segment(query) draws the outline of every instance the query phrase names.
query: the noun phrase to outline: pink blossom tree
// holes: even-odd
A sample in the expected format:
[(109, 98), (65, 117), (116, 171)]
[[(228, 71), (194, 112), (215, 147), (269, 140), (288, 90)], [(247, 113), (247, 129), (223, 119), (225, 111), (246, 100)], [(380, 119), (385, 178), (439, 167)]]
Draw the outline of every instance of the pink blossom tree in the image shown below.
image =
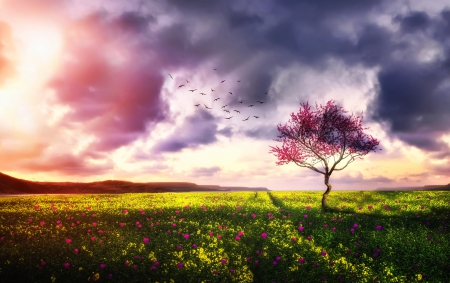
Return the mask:
[[(322, 209), (325, 210), (327, 205), (327, 198), (332, 188), (329, 182), (330, 177), (333, 172), (342, 170), (347, 167), (350, 163), (357, 159), (363, 159), (362, 157), (371, 151), (375, 151), (379, 141), (363, 133), (363, 129), (361, 123), (363, 115), (354, 117), (353, 114), (349, 117), (342, 115), (347, 112), (341, 107), (337, 107), (332, 99), (324, 106), (316, 107), (317, 111), (310, 111), (310, 107), (308, 103), (302, 104), (298, 114), (292, 113), (288, 124), (284, 125), (278, 125), (278, 131), (282, 134), (274, 141), (283, 141), (282, 148), (273, 147), (269, 153), (274, 153), (278, 158), (277, 166), (292, 162), (301, 167), (305, 167), (324, 175), (324, 181), (327, 188), (322, 199)], [(319, 163), (322, 165), (324, 170), (319, 170), (315, 165)], [(335, 168), (342, 161), (344, 161), (341, 168)], [(332, 156), (334, 163), (329, 162)], [(343, 160), (349, 157), (348, 161)]]

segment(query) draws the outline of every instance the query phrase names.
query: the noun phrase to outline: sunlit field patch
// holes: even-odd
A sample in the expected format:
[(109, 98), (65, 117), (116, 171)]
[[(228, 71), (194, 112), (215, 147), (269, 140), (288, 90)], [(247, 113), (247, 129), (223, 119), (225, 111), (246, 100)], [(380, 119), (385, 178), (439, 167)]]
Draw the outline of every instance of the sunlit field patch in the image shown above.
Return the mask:
[(448, 225), (450, 221), (450, 194), (446, 192), (340, 192), (331, 192), (327, 201), (332, 211), (321, 212), (321, 192), (276, 192), (184, 193), (10, 197), (0, 198), (0, 282), (233, 282), (450, 282), (450, 241)]

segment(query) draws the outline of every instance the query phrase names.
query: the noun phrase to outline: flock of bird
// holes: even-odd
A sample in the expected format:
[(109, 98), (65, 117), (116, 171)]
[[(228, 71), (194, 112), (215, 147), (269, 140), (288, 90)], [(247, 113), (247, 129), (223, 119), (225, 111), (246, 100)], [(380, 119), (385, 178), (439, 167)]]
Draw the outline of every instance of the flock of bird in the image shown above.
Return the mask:
[[(222, 106), (223, 111), (230, 113), (230, 111), (226, 109), (223, 109), (224, 108), (228, 107), (228, 104)], [(183, 84), (182, 84), (178, 86), (178, 90), (179, 89), (186, 86)], [(198, 90), (199, 89), (191, 89), (187, 91), (194, 92)], [(259, 101), (259, 100), (255, 102), (257, 102), (261, 104), (265, 103), (265, 101)], [(206, 106), (206, 104), (204, 104), (205, 108), (208, 109), (213, 109), (210, 107)], [(220, 97), (214, 99), (214, 102), (220, 100)], [(245, 119), (241, 121), (247, 121), (251, 116), (249, 116)], [(200, 92), (198, 93), (202, 95), (207, 95), (206, 93)], [(256, 105), (251, 104), (246, 107), (252, 107)], [(193, 106), (199, 107), (200, 105), (201, 104), (196, 104)], [(237, 110), (233, 110), (234, 112), (239, 113), (241, 112)], [(173, 77), (170, 75), (172, 74), (168, 74), (172, 80), (173, 80)], [(226, 119), (231, 119), (233, 116), (225, 118)], [(215, 91), (215, 90), (211, 88), (211, 93)], [(257, 119), (260, 117), (258, 116), (252, 116), (254, 117)], [(222, 79), (221, 84), (225, 82), (225, 80), (223, 80)], [(227, 92), (231, 95), (233, 95), (233, 93), (231, 92)], [(242, 100), (238, 102), (243, 104), (243, 100)], [(186, 80), (186, 84), (190, 83), (188, 82), (190, 81)], [(267, 92), (264, 94), (266, 95), (269, 93)], [(215, 71), (218, 69), (214, 69)], [(240, 79), (239, 81), (236, 82), (240, 82)]]

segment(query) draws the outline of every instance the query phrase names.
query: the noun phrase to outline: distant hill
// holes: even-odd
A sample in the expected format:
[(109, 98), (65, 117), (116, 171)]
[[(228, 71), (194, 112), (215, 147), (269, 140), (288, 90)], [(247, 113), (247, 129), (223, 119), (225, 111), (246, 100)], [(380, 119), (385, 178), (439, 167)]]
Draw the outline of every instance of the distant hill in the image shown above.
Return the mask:
[(380, 191), (387, 190), (423, 190), (442, 191), (446, 191), (450, 190), (450, 184), (446, 184), (448, 185), (427, 185), (420, 187), (390, 187), (378, 188), (375, 190), (382, 190)]
[(133, 193), (156, 192), (179, 192), (202, 191), (268, 191), (268, 188), (258, 187), (254, 188), (248, 187), (223, 187), (216, 185), (198, 185), (194, 183), (184, 182), (159, 182), (137, 183), (127, 181), (115, 180), (110, 180), (86, 183), (70, 182), (42, 182), (32, 181), (15, 178), (6, 174), (0, 173), (0, 194), (70, 194), (93, 193)]

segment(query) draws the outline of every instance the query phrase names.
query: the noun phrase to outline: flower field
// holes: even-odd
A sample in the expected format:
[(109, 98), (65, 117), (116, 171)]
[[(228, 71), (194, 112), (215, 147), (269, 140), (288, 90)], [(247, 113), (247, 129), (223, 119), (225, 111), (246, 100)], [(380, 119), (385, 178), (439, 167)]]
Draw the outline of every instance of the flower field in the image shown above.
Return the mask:
[(321, 212), (322, 192), (298, 192), (268, 192), (190, 193), (9, 197), (0, 197), (0, 282), (250, 282), (450, 282), (450, 192), (353, 192), (333, 191), (328, 198), (328, 205), (334, 209), (329, 212)]

